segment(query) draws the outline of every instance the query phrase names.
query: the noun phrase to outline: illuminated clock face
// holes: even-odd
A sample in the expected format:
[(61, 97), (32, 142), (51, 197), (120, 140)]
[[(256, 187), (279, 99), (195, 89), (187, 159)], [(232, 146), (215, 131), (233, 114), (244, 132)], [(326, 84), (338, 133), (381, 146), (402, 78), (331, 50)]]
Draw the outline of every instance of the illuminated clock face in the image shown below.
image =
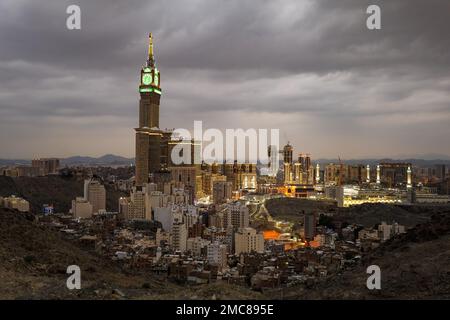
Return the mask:
[(142, 77), (142, 83), (145, 85), (149, 85), (152, 81), (152, 75), (149, 73), (144, 73)]
[(158, 86), (159, 86), (159, 75), (156, 73), (155, 72), (154, 81), (155, 85)]

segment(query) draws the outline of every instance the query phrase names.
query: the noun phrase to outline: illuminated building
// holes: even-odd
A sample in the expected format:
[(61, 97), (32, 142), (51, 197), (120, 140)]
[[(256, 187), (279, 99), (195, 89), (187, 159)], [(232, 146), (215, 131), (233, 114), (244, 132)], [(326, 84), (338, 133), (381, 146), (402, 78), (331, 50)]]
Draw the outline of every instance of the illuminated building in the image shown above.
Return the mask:
[(314, 188), (313, 186), (316, 181), (320, 181), (320, 166), (318, 168), (315, 176), (315, 169), (311, 162), (310, 154), (299, 154), (298, 161), (294, 163), (293, 160), (293, 148), (289, 143), (283, 147), (282, 155), (283, 153), (283, 185), (277, 187), (277, 193), (281, 193), (288, 197), (305, 198), (312, 192), (314, 192)]
[(325, 166), (325, 171), (324, 175), (325, 183), (330, 184), (338, 184), (340, 179), (342, 179), (342, 183), (359, 184), (365, 183), (369, 183), (372, 179), (369, 165), (364, 165), (360, 164), (356, 165), (342, 164), (338, 164), (330, 163)]
[(320, 183), (320, 165), (318, 164), (316, 164), (316, 168), (315, 183), (318, 184)]
[(385, 195), (387, 196), (373, 197), (352, 197), (344, 196), (343, 205), (343, 207), (347, 207), (355, 205), (360, 205), (366, 203), (376, 203), (395, 204), (402, 203), (402, 200), (395, 196), (389, 196)]
[(381, 183), (380, 173), (381, 169), (380, 170), (380, 165), (377, 165), (376, 170), (376, 183), (379, 184)]
[(146, 65), (141, 68), (139, 92), (140, 92), (139, 115), (139, 127), (135, 128), (136, 134), (136, 186), (142, 187), (148, 181), (150, 173), (159, 171), (161, 168), (161, 140), (163, 136), (163, 131), (159, 129), (159, 112), (161, 92), (160, 81), (160, 73), (156, 66), (153, 51), (153, 41), (152, 34), (149, 34), (149, 40), (148, 57)]
[[(411, 168), (411, 163), (392, 163), (384, 162), (380, 163), (381, 179), (381, 183), (389, 187), (390, 188), (398, 186), (403, 186), (408, 183), (408, 168)], [(412, 181), (412, 174), (411, 179)]]
[(282, 194), (287, 197), (300, 198), (306, 198), (310, 195), (316, 192), (312, 185), (299, 185), (291, 184), (289, 185), (285, 185), (277, 188), (279, 194)]
[(248, 163), (240, 164), (235, 160), (233, 164), (225, 163), (223, 171), (224, 175), (227, 177), (227, 181), (232, 182), (233, 186), (233, 191), (236, 191), (248, 189), (256, 190), (257, 186), (256, 164)]
[(313, 184), (313, 168), (311, 164), (311, 158), (309, 154), (306, 154), (304, 158), (304, 160), (302, 164), (303, 171), (306, 176), (305, 178), (304, 176), (304, 182), (305, 180), (307, 184)]
[(411, 179), (412, 173), (411, 168), (412, 167), (408, 166), (407, 171), (407, 188), (411, 188), (412, 186), (412, 177)]
[(292, 164), (293, 162), (293, 147), (288, 143), (288, 144), (284, 146), (283, 151), (283, 162), (286, 163)]
[(293, 158), (293, 148), (289, 143), (283, 147), (283, 160), (284, 180), (284, 184), (288, 184), (292, 182), (292, 178)]
[(283, 165), (284, 171), (284, 183), (286, 184), (290, 184), (292, 182), (292, 178), (291, 165), (290, 163), (286, 163), (286, 161)]
[(296, 162), (294, 165), (294, 183), (301, 184), (303, 183), (303, 176), (301, 164), (300, 162)]

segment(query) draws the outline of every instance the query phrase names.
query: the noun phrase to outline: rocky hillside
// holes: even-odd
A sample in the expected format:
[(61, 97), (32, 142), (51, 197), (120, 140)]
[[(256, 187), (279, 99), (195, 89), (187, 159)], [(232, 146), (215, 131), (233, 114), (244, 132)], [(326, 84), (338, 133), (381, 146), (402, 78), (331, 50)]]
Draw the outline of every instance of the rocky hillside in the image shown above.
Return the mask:
[(427, 222), (432, 215), (444, 212), (450, 209), (450, 205), (397, 205), (377, 203), (353, 206), (346, 208), (337, 208), (335, 201), (317, 201), (305, 199), (287, 198), (279, 198), (275, 199), (271, 199), (266, 202), (266, 207), (270, 214), (274, 218), (286, 220), (293, 222), (303, 222), (303, 211), (306, 213), (312, 212), (319, 213), (323, 212), (334, 213), (333, 220), (351, 223), (361, 224), (367, 227), (371, 227), (383, 221), (388, 223), (397, 222), (408, 227), (413, 227), (418, 224)]
[[(148, 272), (125, 272), (117, 265), (106, 259), (91, 252), (83, 250), (73, 243), (63, 238), (58, 232), (39, 225), (34, 222), (34, 215), (20, 213), (13, 210), (0, 208), (0, 299), (153, 299), (210, 299), (214, 297), (218, 299), (230, 299), (261, 298), (261, 295), (244, 288), (226, 285), (206, 285), (195, 287), (182, 287), (152, 275)], [(66, 285), (67, 276), (66, 267), (73, 264), (80, 266), (82, 290), (67, 290)]]
[[(324, 280), (309, 288), (304, 287), (290, 288), (285, 292), (285, 298), (292, 299), (450, 299), (450, 210), (433, 215), (430, 220), (411, 229), (406, 233), (392, 239), (367, 255), (363, 257), (362, 265), (352, 270), (345, 271), (342, 275)], [(366, 285), (367, 275), (366, 268), (370, 265), (378, 265), (381, 270), (381, 290), (367, 290)]]
[(449, 205), (395, 205), (389, 204), (375, 203), (373, 204), (364, 204), (356, 206), (352, 206), (347, 208), (339, 208), (334, 218), (335, 219), (351, 223), (361, 224), (367, 227), (371, 227), (383, 221), (388, 223), (397, 222), (408, 227), (413, 227), (418, 224), (427, 222), (432, 215), (448, 211), (450, 207)]

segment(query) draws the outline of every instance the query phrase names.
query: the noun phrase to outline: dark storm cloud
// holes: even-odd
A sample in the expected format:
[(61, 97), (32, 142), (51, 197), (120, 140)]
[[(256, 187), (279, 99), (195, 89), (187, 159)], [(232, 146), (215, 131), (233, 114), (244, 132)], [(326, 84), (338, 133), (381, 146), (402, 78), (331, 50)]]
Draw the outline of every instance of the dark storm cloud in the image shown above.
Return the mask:
[[(205, 0), (181, 1), (49, 1), (4, 0), (0, 4), (0, 142), (5, 156), (57, 155), (115, 152), (132, 156), (134, 146), (132, 128), (137, 122), (137, 89), (139, 68), (145, 61), (147, 32), (154, 32), (158, 67), (162, 73), (163, 95), (161, 113), (162, 127), (191, 127), (193, 120), (204, 120), (208, 127), (274, 127), (282, 129), (282, 135), (303, 150), (319, 156), (334, 156), (339, 149), (349, 157), (425, 153), (444, 153), (449, 151), (450, 119), (450, 2), (445, 0), (383, 1), (340, 0), (214, 1)], [(382, 9), (382, 30), (370, 31), (365, 27), (366, 9), (369, 4), (379, 4)], [(65, 28), (68, 4), (77, 4), (81, 6), (82, 30), (70, 31)], [(51, 144), (37, 144), (28, 137), (38, 140), (50, 139)]]

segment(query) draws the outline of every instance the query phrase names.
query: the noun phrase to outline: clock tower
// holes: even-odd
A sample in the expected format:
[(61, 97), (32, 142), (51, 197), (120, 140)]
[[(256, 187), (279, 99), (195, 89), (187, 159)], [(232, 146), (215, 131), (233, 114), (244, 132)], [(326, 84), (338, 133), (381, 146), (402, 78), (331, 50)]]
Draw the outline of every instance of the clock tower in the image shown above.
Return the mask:
[(156, 66), (154, 57), (153, 46), (153, 38), (150, 32), (149, 37), (148, 57), (146, 63), (141, 69), (139, 91), (140, 95), (139, 112), (139, 127), (135, 128), (136, 136), (136, 171), (135, 178), (136, 186), (142, 186), (149, 181), (149, 174), (159, 171), (161, 168), (161, 138), (163, 134), (159, 127), (159, 115), (160, 99), (162, 91), (160, 85), (160, 73)]

